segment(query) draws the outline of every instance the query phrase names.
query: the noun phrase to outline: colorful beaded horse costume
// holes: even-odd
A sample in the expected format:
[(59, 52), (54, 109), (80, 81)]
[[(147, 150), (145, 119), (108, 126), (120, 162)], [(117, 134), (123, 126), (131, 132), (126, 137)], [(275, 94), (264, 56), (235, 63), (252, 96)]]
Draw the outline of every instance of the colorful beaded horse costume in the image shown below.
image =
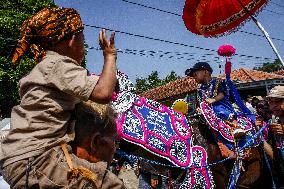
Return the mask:
[(186, 117), (182, 114), (157, 102), (145, 98), (134, 93), (134, 86), (125, 74), (118, 72), (117, 77), (119, 84), (119, 88), (113, 98), (113, 107), (118, 114), (117, 122), (118, 124), (118, 133), (121, 138), (122, 139), (139, 146), (156, 155), (167, 160), (176, 166), (187, 169), (186, 178), (183, 183), (179, 184), (178, 188), (198, 188), (202, 185), (202, 188), (213, 188), (214, 186), (210, 170), (206, 167), (207, 163), (207, 153), (204, 148), (200, 146), (196, 146), (192, 144), (192, 130), (187, 121)]
[[(232, 130), (237, 128), (232, 128), (232, 124), (225, 120), (232, 116), (235, 121), (235, 126), (242, 129), (246, 132), (246, 139), (239, 142), (239, 147), (243, 146), (247, 140), (251, 139), (256, 132), (254, 122), (255, 124), (255, 115), (245, 106), (238, 93), (230, 77), (231, 69), (231, 62), (226, 58), (225, 72), (226, 76), (225, 80), (216, 79), (212, 79), (208, 85), (203, 89), (202, 87), (198, 89), (198, 94), (196, 95), (200, 98), (198, 100), (200, 104), (201, 111), (204, 117), (208, 124), (212, 129), (215, 136), (217, 140), (225, 144), (229, 149), (234, 151), (235, 145), (235, 141)], [(203, 101), (207, 98), (211, 98), (216, 96), (217, 91), (221, 86), (225, 96), (223, 101), (218, 102), (214, 103), (210, 106)], [(236, 51), (233, 47), (229, 45), (224, 45), (219, 48), (218, 53), (219, 55), (228, 57), (232, 55)], [(236, 108), (233, 108), (232, 103), (229, 99), (230, 97), (232, 98)]]
[[(223, 81), (216, 79), (211, 80), (208, 86), (206, 86), (204, 91), (200, 88), (197, 95), (199, 98), (200, 108), (203, 115), (207, 123), (210, 127), (214, 137), (218, 144), (220, 148), (222, 155), (227, 158), (236, 158), (231, 172), (230, 177), (228, 188), (231, 189), (235, 188), (240, 175), (242, 165), (242, 161), (245, 156), (245, 150), (256, 146), (260, 143), (255, 139), (258, 138), (259, 132), (256, 132), (255, 123), (255, 115), (245, 106), (238, 93), (230, 77), (231, 69), (231, 63), (228, 58), (230, 56), (234, 54), (235, 50), (232, 46), (228, 45), (222, 45), (218, 50), (218, 54), (226, 57), (226, 62), (225, 69), (226, 79)], [(224, 100), (220, 101), (215, 104), (209, 105), (204, 101), (207, 98), (211, 98), (215, 96), (220, 85), (224, 88), (222, 92), (224, 92)], [(241, 138), (236, 138), (236, 136), (232, 130), (239, 129), (245, 131), (245, 135)], [(236, 105), (234, 109), (229, 100), (230, 96), (232, 98), (234, 103)], [(234, 124), (231, 123), (234, 118)]]

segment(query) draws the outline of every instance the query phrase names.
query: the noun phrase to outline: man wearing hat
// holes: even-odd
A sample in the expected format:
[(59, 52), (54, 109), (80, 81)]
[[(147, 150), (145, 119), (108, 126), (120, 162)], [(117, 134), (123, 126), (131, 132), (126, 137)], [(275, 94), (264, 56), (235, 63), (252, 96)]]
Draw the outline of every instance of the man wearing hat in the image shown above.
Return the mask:
[(273, 168), (275, 172), (276, 183), (279, 185), (278, 188), (284, 188), (284, 179), (283, 181), (284, 175), (284, 127), (284, 86), (274, 86), (276, 87), (272, 88), (267, 97), (269, 103), (269, 107), (273, 114), (271, 121), (269, 125), (271, 132), (272, 138), (271, 136), (271, 141), (273, 152)]

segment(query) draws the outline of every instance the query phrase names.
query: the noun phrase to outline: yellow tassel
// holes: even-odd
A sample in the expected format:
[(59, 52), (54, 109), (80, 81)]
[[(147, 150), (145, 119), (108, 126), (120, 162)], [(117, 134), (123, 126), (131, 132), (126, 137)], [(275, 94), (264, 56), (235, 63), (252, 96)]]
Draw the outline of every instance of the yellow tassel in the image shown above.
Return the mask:
[(96, 176), (93, 172), (86, 168), (79, 166), (81, 167), (76, 168), (72, 168), (68, 173), (68, 180), (70, 180), (74, 178), (78, 178), (81, 174), (81, 176), (89, 181), (94, 183), (95, 186), (97, 182), (97, 174)]
[(89, 181), (94, 183), (95, 186), (97, 182), (97, 175), (88, 169), (81, 166), (77, 167), (74, 168), (74, 166), (70, 155), (67, 149), (67, 145), (64, 143), (60, 145), (62, 146), (61, 147), (65, 156), (67, 163), (70, 169), (68, 172), (67, 176), (68, 180), (70, 180), (74, 178), (78, 178), (81, 174), (81, 176)]

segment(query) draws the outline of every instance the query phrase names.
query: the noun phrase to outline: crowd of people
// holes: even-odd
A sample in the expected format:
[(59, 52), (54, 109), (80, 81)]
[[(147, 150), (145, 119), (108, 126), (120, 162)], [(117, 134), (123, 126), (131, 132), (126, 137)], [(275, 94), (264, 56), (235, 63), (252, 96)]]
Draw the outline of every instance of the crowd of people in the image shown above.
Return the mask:
[(263, 144), (265, 153), (270, 157), (270, 161), (272, 168), (272, 172), (274, 179), (275, 177), (275, 182), (278, 188), (284, 188), (284, 180), (283, 182), (284, 174), (284, 116), (284, 86), (277, 86), (272, 88), (267, 97), (263, 100), (254, 100), (257, 102), (252, 106), (255, 108), (255, 112), (257, 116), (256, 126), (261, 127), (268, 123), (268, 131), (266, 139), (263, 139)]
[[(21, 38), (18, 42), (12, 61), (15, 65), (19, 62), (21, 57), (28, 51), (33, 54), (36, 64), (30, 73), (22, 78), (19, 83), (19, 90), (21, 98), (21, 103), (13, 108), (11, 116), (11, 130), (1, 145), (1, 173), (12, 188), (125, 188), (123, 182), (114, 174), (108, 170), (113, 157), (117, 132), (114, 113), (109, 104), (116, 85), (116, 59), (115, 36), (113, 32), (109, 40), (104, 29), (99, 34), (99, 41), (104, 57), (104, 66), (100, 76), (89, 76), (86, 69), (81, 66), (85, 54), (84, 45), (83, 24), (77, 11), (71, 8), (49, 7), (42, 10), (24, 22), (21, 29)], [(268, 124), (268, 133), (262, 144), (270, 160), (276, 184), (279, 188), (284, 187), (283, 137), (284, 133), (284, 86), (275, 86), (263, 100), (256, 97), (249, 97), (246, 102), (246, 107), (256, 115), (256, 126), (260, 128)], [(211, 105), (218, 116), (230, 122), (234, 122), (236, 112), (231, 104), (224, 88), (224, 82), (211, 78), (212, 70), (209, 64), (199, 62), (186, 72), (187, 75), (194, 77), (199, 84), (198, 97), (199, 102), (204, 101)], [(138, 188), (162, 188), (164, 180), (150, 173), (140, 172), (141, 183)]]

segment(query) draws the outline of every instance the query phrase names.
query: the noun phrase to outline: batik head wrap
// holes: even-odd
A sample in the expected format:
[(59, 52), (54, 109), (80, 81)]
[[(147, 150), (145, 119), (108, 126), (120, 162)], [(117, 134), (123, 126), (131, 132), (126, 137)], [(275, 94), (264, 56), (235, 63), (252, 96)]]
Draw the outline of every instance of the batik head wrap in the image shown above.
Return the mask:
[(30, 18), (24, 21), (20, 32), (21, 38), (19, 40), (12, 58), (12, 61), (15, 65), (19, 60), (19, 59), (25, 52), (30, 51), (34, 57), (37, 63), (45, 54), (45, 50), (49, 47), (53, 46), (57, 43), (77, 33), (82, 31), (84, 28), (80, 16), (77, 11), (71, 8), (53, 7), (49, 7), (43, 9), (34, 15)]

